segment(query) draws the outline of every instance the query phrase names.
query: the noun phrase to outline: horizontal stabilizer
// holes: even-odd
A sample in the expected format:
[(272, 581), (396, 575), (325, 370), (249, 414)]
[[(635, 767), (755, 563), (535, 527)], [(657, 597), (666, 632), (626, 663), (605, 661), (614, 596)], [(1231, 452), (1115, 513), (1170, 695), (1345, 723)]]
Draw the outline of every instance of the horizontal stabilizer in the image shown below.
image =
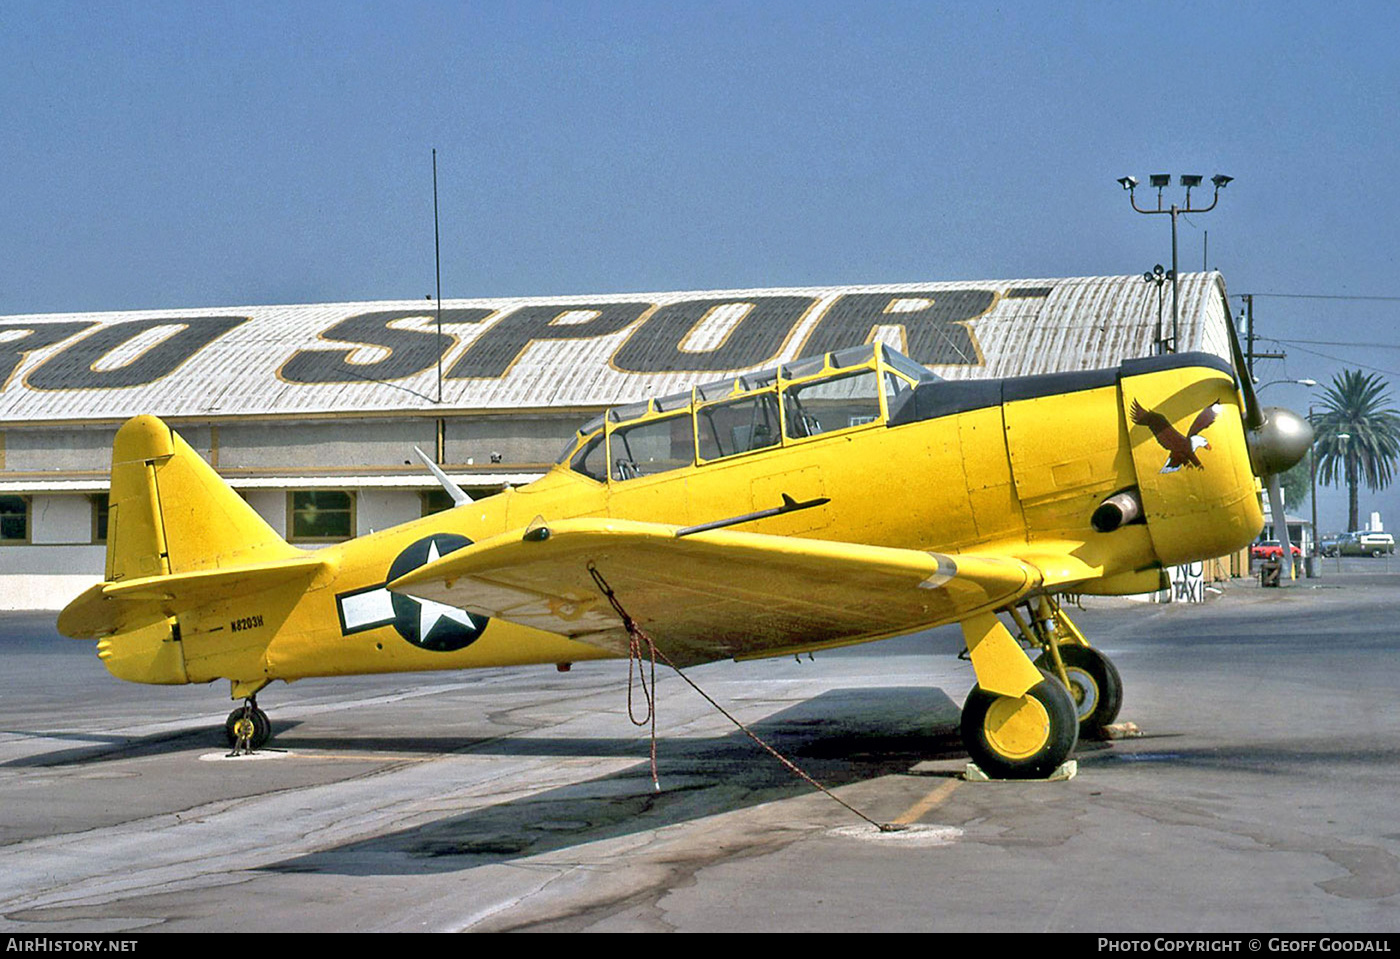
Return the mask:
[(455, 551), (388, 584), (390, 590), (558, 633), (613, 650), (626, 650), (627, 638), (616, 615), (592, 578), (591, 565), (605, 578), (628, 613), (678, 665), (732, 657), (745, 657), (860, 642), (954, 621), (974, 612), (999, 607), (1039, 584), (1038, 570), (1012, 558), (956, 555), (725, 530), (678, 535), (679, 527), (617, 520), (569, 520), (501, 535)]
[(63, 635), (79, 639), (97, 639), (210, 603), (239, 597), (284, 585), (295, 580), (309, 580), (326, 562), (312, 554), (268, 562), (147, 577), (100, 584), (87, 590), (64, 609), (58, 619), (58, 629)]

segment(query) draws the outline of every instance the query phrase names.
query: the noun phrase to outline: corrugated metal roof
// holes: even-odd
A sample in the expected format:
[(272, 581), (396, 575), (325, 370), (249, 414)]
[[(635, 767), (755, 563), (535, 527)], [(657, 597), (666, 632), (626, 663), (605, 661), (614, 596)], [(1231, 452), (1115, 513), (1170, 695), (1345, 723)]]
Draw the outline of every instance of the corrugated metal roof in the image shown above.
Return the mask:
[[(704, 382), (878, 337), (949, 379), (999, 377), (1108, 367), (1152, 352), (1158, 317), (1158, 289), (1140, 276), (916, 283), (894, 285), (444, 301), (441, 405), (433, 303), (409, 301), (0, 317), (0, 420), (15, 422), (118, 420), (141, 413), (212, 417), (527, 409), (555, 406), (598, 407), (670, 393)], [(1179, 346), (1229, 356), (1225, 287), (1219, 273), (1183, 274)], [(1162, 301), (1163, 323), (1170, 334), (1171, 292), (1167, 285)]]
[[(268, 489), (348, 489), (436, 490), (440, 488), (436, 480), (425, 472), (420, 474), (366, 475), (294, 475), (225, 477), (230, 486), (239, 490)], [(107, 477), (82, 479), (48, 478), (0, 479), (0, 494), (66, 493), (106, 493), (111, 485)], [(473, 489), (524, 485), (543, 476), (543, 472), (481, 473), (466, 473), (454, 471), (449, 476), (461, 486)]]

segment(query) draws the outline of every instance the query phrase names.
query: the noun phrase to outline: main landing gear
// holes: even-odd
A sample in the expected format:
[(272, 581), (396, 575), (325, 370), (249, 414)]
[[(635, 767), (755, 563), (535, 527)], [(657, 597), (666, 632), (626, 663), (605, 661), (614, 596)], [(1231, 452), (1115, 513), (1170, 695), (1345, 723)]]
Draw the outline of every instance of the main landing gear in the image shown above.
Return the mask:
[[(1068, 758), (1081, 735), (1095, 738), (1116, 718), (1122, 701), (1122, 684), (1117, 670), (1106, 656), (1091, 647), (1052, 597), (1044, 597), (1007, 610), (1018, 629), (1020, 644), (991, 612), (964, 621), (963, 628), (978, 681), (965, 703), (961, 723), (962, 738), (973, 762), (992, 778), (1046, 778)], [(1021, 644), (1043, 650), (1033, 665)]]
[(1066, 760), (1077, 742), (1078, 729), (1073, 703), (1063, 686), (1046, 672), (1042, 680), (1017, 697), (992, 693), (978, 685), (973, 688), (964, 705), (961, 721), (961, 733), (970, 757), (989, 777), (997, 779), (1047, 778)]
[(225, 723), (225, 737), (228, 745), (236, 754), (255, 751), (266, 744), (271, 734), (271, 725), (266, 713), (257, 707), (255, 696), (249, 696), (242, 707), (237, 708), (230, 713)]

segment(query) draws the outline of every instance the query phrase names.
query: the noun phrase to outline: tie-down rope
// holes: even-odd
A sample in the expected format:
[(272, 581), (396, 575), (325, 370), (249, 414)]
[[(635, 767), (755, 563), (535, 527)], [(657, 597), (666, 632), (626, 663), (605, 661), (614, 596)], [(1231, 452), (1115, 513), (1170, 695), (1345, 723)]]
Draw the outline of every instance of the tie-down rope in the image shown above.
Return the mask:
[[(595, 583), (620, 618), (629, 638), (629, 664), (628, 707), (629, 719), (638, 727), (650, 725), (651, 771), (655, 790), (660, 791), (656, 754), (656, 692), (655, 669), (658, 658), (730, 722), (797, 776), (881, 832), (893, 832), (909, 828), (903, 825), (877, 822), (845, 801), (813, 778), (757, 735), (702, 689), (658, 648), (652, 639), (627, 612), (606, 580), (591, 561), (587, 567)], [(634, 714), (632, 697), (634, 664), (642, 692), (647, 704), (647, 714), (639, 720)], [(644, 642), (651, 667), (651, 681), (648, 685), (643, 667), (642, 648)]]

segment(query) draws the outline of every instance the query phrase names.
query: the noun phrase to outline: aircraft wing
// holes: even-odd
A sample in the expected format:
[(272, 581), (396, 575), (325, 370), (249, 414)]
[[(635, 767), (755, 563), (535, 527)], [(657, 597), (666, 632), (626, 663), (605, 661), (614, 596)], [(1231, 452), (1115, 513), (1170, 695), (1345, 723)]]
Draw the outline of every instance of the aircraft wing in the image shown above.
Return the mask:
[(591, 575), (590, 565), (604, 578), (628, 613), (678, 666), (732, 657), (745, 658), (861, 642), (955, 621), (1009, 602), (1041, 584), (1037, 567), (1006, 556), (956, 555), (724, 530), (677, 536), (678, 527), (629, 521), (588, 519), (565, 521), (495, 537), (455, 551), (388, 584), (390, 590), (557, 633), (619, 652), (627, 650), (627, 637), (619, 619)]

